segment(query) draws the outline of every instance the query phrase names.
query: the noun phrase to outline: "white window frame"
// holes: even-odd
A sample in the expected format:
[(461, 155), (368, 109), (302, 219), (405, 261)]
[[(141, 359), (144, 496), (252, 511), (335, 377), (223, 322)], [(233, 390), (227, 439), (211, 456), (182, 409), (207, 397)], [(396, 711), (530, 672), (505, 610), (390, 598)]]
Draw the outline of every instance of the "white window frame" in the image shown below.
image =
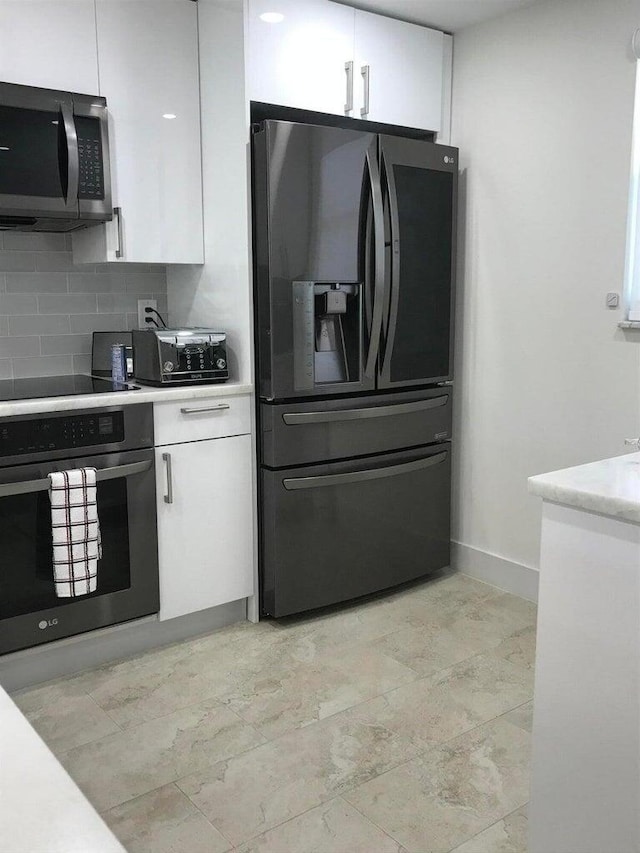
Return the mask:
[[(631, 174), (627, 231), (625, 281), (625, 300), (627, 307), (629, 320), (640, 324), (640, 55), (636, 64), (636, 80), (633, 127)], [(640, 47), (640, 30), (634, 35), (634, 46)]]

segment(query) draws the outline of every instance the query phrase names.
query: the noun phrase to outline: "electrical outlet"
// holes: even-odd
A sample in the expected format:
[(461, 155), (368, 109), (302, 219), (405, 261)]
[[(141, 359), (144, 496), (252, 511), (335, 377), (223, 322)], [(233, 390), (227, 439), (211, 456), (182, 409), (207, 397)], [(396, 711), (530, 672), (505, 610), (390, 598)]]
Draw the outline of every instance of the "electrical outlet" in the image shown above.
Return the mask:
[(157, 311), (157, 299), (139, 299), (137, 303), (138, 309), (138, 329), (152, 328), (156, 328), (155, 324), (144, 321), (146, 317), (152, 317), (155, 321), (159, 323), (157, 316), (152, 313), (145, 313), (145, 308), (149, 307)]

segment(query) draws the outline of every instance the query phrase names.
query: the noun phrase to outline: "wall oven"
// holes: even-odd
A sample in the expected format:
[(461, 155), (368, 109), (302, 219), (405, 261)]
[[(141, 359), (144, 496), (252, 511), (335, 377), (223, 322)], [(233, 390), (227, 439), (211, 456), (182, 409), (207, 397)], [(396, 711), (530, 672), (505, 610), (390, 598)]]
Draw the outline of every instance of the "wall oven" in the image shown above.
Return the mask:
[(71, 231), (112, 218), (107, 111), (105, 98), (0, 82), (0, 230), (43, 231)]
[[(159, 604), (152, 405), (146, 403), (0, 419), (0, 653), (6, 653), (152, 614), (159, 611)], [(102, 540), (102, 557), (98, 564), (97, 591), (75, 598), (57, 598), (54, 587), (52, 557), (51, 515), (47, 476), (50, 472), (87, 466), (97, 468), (97, 501)]]

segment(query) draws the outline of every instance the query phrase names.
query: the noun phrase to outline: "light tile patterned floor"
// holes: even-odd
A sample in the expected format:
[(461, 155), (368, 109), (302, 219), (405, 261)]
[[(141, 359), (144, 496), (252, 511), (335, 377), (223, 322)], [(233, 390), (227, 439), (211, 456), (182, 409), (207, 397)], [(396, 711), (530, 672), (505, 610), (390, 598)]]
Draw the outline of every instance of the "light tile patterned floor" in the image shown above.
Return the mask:
[(466, 577), (453, 575), (328, 613), (276, 623), (242, 624), (33, 689), (13, 697), (130, 853), (221, 853), (232, 850), (250, 853), (525, 853), (536, 606)]

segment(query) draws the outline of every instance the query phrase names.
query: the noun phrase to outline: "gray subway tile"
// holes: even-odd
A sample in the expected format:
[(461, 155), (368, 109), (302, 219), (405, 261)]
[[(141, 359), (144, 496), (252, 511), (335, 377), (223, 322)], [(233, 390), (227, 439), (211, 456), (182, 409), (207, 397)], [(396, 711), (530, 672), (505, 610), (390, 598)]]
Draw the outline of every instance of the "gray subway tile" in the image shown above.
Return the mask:
[(31, 271), (36, 269), (35, 255), (28, 252), (16, 252), (4, 250), (0, 252), (0, 270), (12, 272), (15, 271)]
[(24, 378), (38, 376), (67, 375), (71, 373), (72, 369), (72, 356), (49, 356), (47, 357), (23, 358), (12, 358), (13, 372), (15, 378)]
[(76, 374), (82, 373), (87, 374), (91, 372), (91, 355), (73, 355), (72, 359), (73, 369), (73, 373)]
[(62, 234), (32, 233), (5, 232), (3, 240), (3, 246), (5, 250), (28, 251), (65, 251), (67, 248), (66, 235)]
[(166, 279), (166, 272), (164, 272), (130, 274), (125, 277), (127, 293), (166, 293), (167, 288)]
[(39, 314), (85, 314), (97, 311), (97, 299), (95, 294), (73, 293), (52, 294), (39, 294), (38, 299)]
[(13, 377), (12, 360), (7, 358), (8, 359), (0, 359), (0, 379), (9, 379)]
[(6, 292), (6, 274), (4, 273), (0, 273), (0, 292)]
[(36, 314), (38, 311), (38, 305), (36, 293), (0, 293), (0, 313), (9, 315), (28, 314)]
[(91, 353), (92, 338), (90, 334), (70, 334), (68, 335), (47, 335), (40, 337), (41, 355), (85, 355)]
[(72, 253), (64, 251), (60, 252), (41, 252), (33, 254), (36, 264), (36, 269), (40, 271), (65, 271), (70, 272), (79, 269), (74, 265)]
[(137, 313), (128, 313), (126, 316), (126, 320), (127, 324), (126, 326), (127, 330), (138, 329), (138, 318)]
[(69, 318), (70, 322), (70, 328), (72, 333), (89, 333), (95, 331), (116, 331), (126, 329), (126, 315), (121, 313), (113, 314), (95, 314), (73, 315)]
[(62, 334), (70, 332), (69, 318), (68, 315), (24, 315), (9, 317), (9, 335), (31, 335)]
[(0, 315), (0, 336), (8, 335), (8, 317), (5, 315)]
[(126, 289), (125, 276), (116, 273), (110, 274), (100, 274), (85, 272), (87, 273), (69, 273), (69, 292), (97, 293), (103, 293), (120, 292), (124, 293)]
[[(109, 293), (105, 294), (98, 294), (98, 313), (137, 313), (137, 300), (142, 297), (136, 294), (116, 293), (114, 294)], [(154, 297), (144, 297), (148, 299)]]
[(25, 293), (25, 292), (36, 293), (67, 292), (68, 288), (68, 281), (67, 274), (62, 272), (26, 272), (24, 273), (7, 273), (6, 278), (6, 288), (7, 292)]
[(35, 336), (15, 337), (4, 336), (6, 337), (0, 337), (0, 358), (11, 358), (29, 356), (40, 356), (40, 337)]

